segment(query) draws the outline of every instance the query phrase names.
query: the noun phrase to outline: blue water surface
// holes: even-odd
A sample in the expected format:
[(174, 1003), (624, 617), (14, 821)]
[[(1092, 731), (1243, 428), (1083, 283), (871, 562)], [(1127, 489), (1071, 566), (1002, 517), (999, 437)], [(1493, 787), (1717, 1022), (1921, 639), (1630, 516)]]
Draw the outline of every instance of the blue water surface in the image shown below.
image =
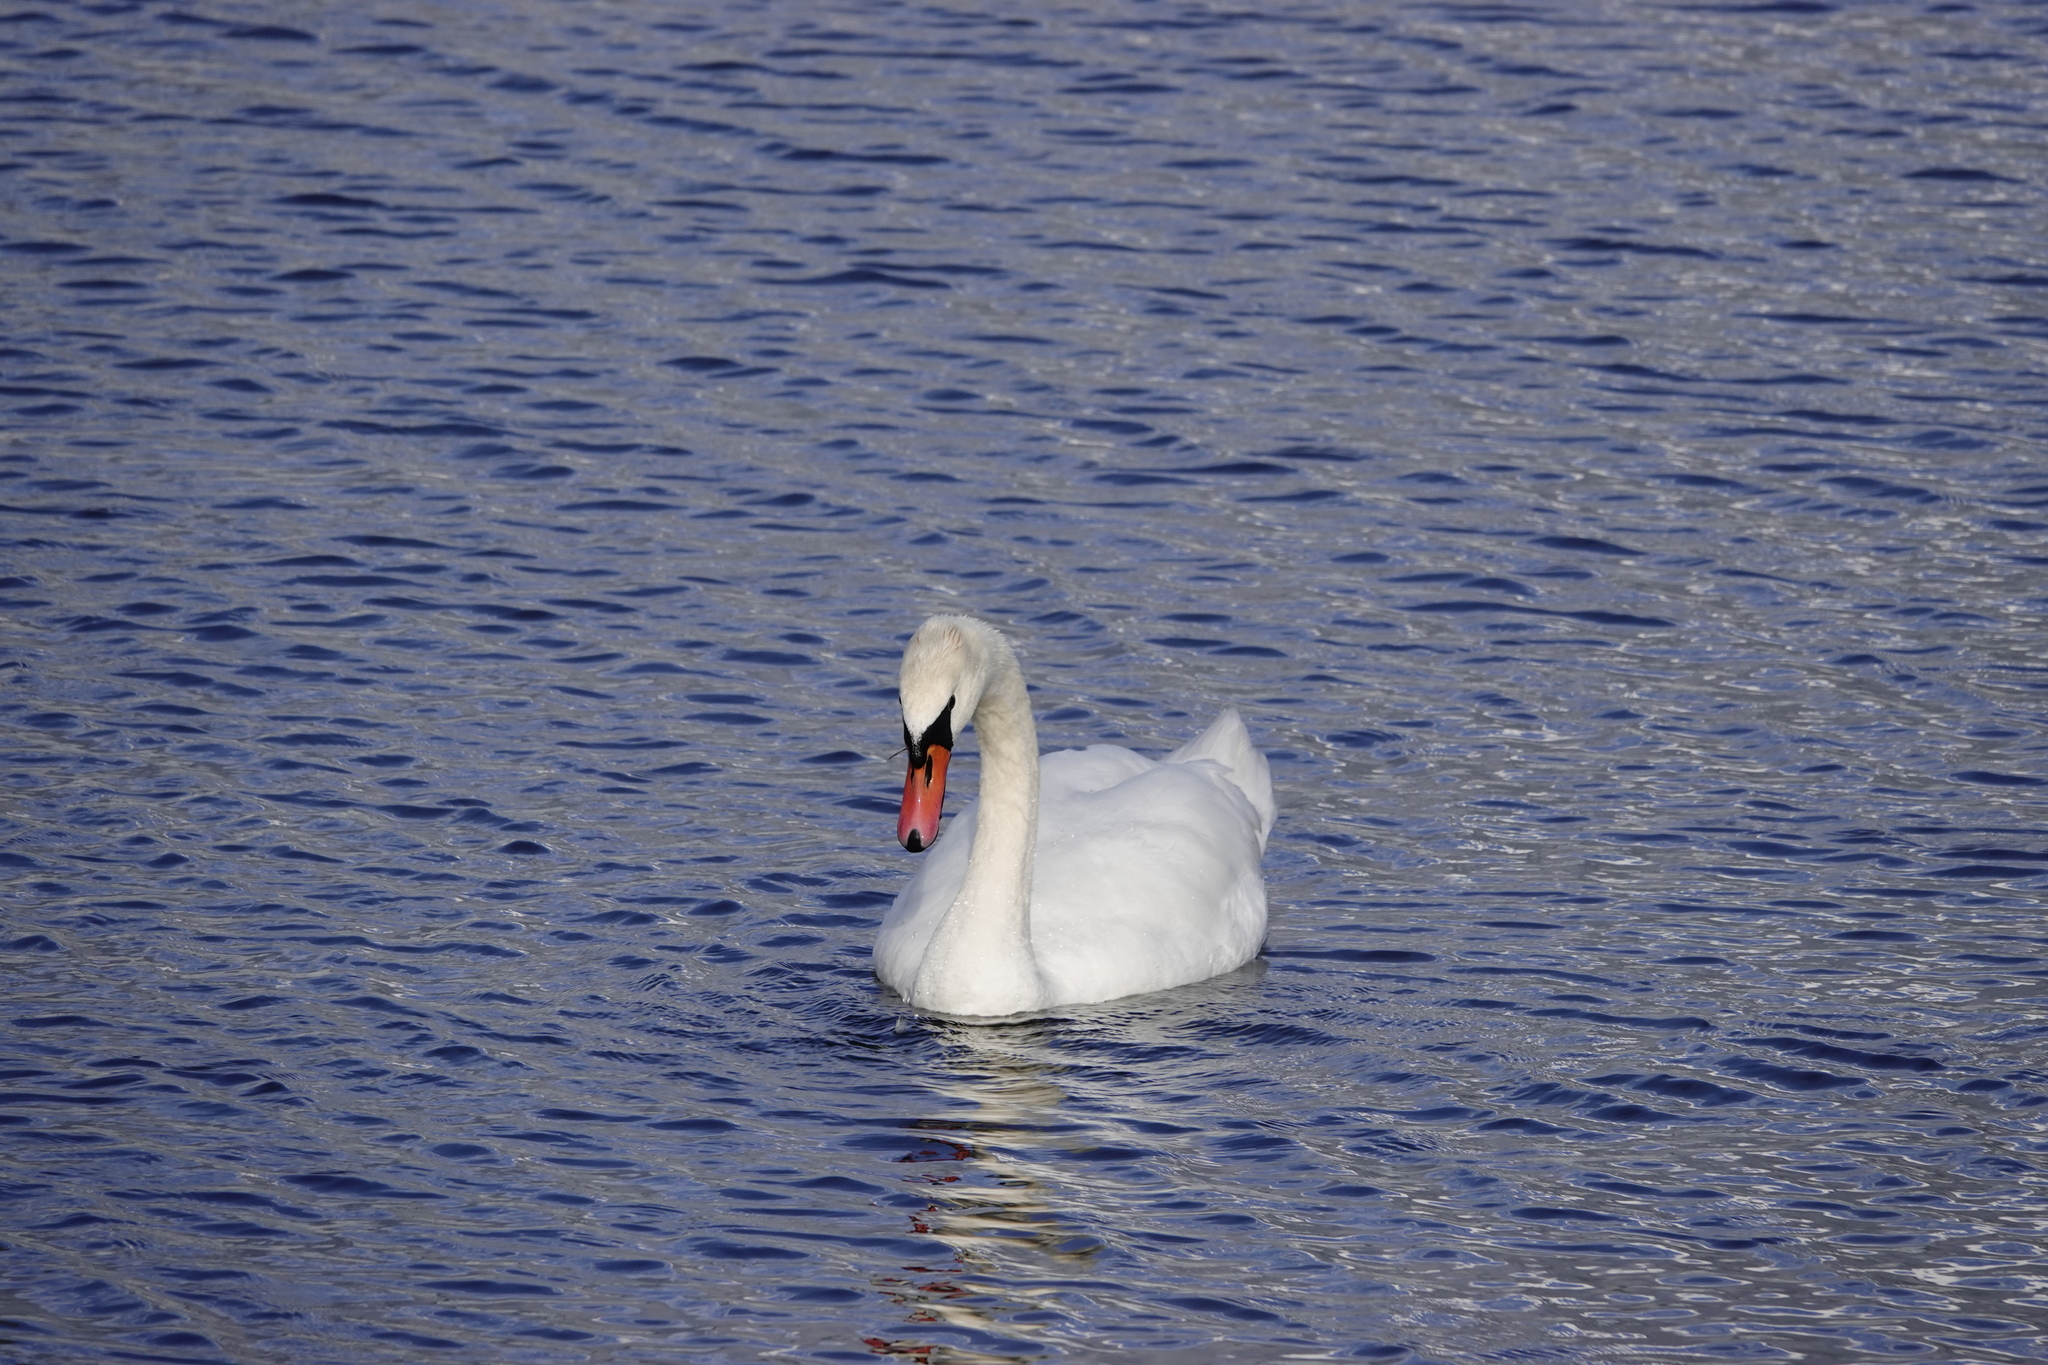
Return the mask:
[[(27, 1362), (1287, 1361), (2007, 1362), (2048, 1357), (2048, 653), (2048, 10), (2035, 3), (1071, 3), (1002, 9), (848, 0), (369, 0), (30, 0), (0, 18), (1, 971), (0, 1357)], [(1112, 740), (1159, 754), (1234, 704), (1274, 761), (1270, 950), (1218, 981), (984, 1028), (918, 1016), (871, 977), (874, 927), (914, 862), (893, 843), (896, 656), (933, 610), (981, 613), (1018, 641), (1049, 748)]]

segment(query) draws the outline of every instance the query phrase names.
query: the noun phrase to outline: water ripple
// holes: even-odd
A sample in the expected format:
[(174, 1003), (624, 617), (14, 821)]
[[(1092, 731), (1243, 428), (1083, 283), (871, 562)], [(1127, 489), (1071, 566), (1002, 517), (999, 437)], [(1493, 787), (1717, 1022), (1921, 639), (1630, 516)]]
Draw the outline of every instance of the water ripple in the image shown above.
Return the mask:
[[(2004, 1357), (2041, 1353), (2044, 892), (2041, 439), (2040, 26), (2022, 7), (1758, 5), (1242, 12), (1111, 4), (1017, 16), (779, 3), (703, 15), (635, 4), (557, 12), (509, 1), (385, 14), (305, 5), (21, 11), (1, 26), (8, 311), (0, 349), (5, 914), (0, 1143), (9, 1147), (11, 1330), (48, 1357), (402, 1362), (449, 1350), (509, 1358), (1279, 1359)], [(907, 866), (892, 844), (895, 660), (908, 630), (933, 609), (983, 613), (1019, 640), (1049, 748), (1112, 741), (1159, 753), (1234, 704), (1274, 760), (1270, 951), (1215, 982), (979, 1029), (911, 1016), (872, 979), (869, 945)]]

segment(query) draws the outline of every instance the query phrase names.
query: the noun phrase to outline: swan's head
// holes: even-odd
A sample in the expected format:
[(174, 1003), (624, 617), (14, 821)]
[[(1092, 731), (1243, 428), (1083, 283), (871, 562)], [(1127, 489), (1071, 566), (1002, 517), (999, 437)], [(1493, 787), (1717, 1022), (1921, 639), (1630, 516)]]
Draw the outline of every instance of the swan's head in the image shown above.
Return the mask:
[(944, 615), (931, 617), (918, 629), (905, 651), (898, 680), (908, 765), (898, 832), (899, 840), (912, 852), (922, 851), (935, 839), (942, 811), (946, 768), (957, 734), (974, 715), (994, 666), (994, 652), (1004, 648), (1000, 636), (990, 627), (970, 617)]

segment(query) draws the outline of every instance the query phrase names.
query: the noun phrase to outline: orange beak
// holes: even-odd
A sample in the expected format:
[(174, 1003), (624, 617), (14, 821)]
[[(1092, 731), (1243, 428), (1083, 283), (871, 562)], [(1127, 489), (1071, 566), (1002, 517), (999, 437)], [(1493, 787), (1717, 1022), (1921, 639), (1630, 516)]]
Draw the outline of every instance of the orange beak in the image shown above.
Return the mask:
[(905, 783), (898, 827), (898, 839), (908, 851), (920, 852), (934, 842), (940, 822), (945, 788), (945, 774), (950, 755), (949, 748), (935, 743), (925, 746), (921, 765), (913, 752)]

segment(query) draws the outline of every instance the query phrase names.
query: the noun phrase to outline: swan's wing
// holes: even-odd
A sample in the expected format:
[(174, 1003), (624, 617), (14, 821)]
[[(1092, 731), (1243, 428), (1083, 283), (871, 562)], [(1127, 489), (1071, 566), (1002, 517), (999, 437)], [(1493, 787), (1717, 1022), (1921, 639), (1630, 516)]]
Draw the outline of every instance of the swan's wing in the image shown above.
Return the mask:
[(1042, 803), (1032, 893), (1032, 941), (1041, 972), (1059, 999), (1074, 1002), (1111, 998), (1201, 980), (1240, 965), (1256, 954), (1265, 936), (1266, 906), (1261, 869), (1260, 816), (1220, 763), (1154, 764), (1139, 758), (1145, 769), (1116, 785)]
[(1106, 790), (1160, 765), (1120, 745), (1093, 745), (1081, 750), (1061, 750), (1042, 754), (1040, 761), (1040, 809), (1073, 796)]
[(1275, 820), (1276, 812), (1268, 762), (1263, 754), (1254, 747), (1238, 712), (1234, 708), (1225, 710), (1207, 730), (1163, 760), (1167, 765), (1209, 760), (1220, 764), (1227, 770), (1230, 779), (1249, 801), (1260, 819), (1259, 838), (1262, 848)]

